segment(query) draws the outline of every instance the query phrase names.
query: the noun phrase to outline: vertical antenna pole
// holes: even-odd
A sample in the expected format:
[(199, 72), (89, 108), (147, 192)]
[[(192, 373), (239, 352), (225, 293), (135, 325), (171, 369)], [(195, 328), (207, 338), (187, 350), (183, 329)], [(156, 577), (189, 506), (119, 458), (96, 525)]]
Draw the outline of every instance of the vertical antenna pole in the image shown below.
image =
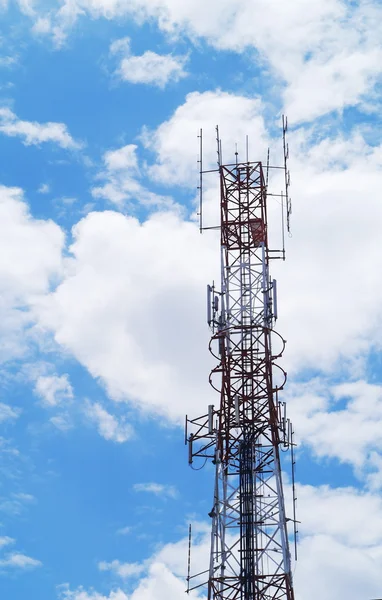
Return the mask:
[(190, 589), (190, 583), (191, 563), (191, 543), (192, 527), (190, 523), (189, 526), (189, 530), (188, 549), (188, 565), (187, 584), (187, 593), (189, 593)]
[(288, 123), (287, 118), (283, 114), (282, 117), (283, 140), (284, 162), (285, 186), (286, 203), (287, 227), (288, 233), (290, 233), (290, 225), (291, 203), (289, 196), (290, 178), (290, 174), (288, 168), (289, 150), (289, 146), (286, 140), (286, 136), (288, 129)]
[(294, 444), (293, 439), (294, 433), (292, 423), (290, 423), (291, 439), (291, 451), (292, 473), (292, 483), (293, 505), (293, 511), (294, 533), (294, 542), (295, 556), (295, 560), (297, 560), (297, 537), (298, 531), (297, 531), (296, 508), (296, 502), (297, 500), (295, 486), (295, 467), (296, 463), (294, 459)]
[(219, 134), (219, 128), (217, 124), (216, 129), (216, 133), (217, 151), (217, 162), (219, 169), (221, 165), (222, 156), (221, 158), (221, 142)]
[(266, 186), (268, 192), (269, 175), (270, 157), (270, 149), (268, 146), (267, 156), (267, 160), (266, 177)]
[(246, 161), (248, 164), (249, 160), (249, 138), (247, 134), (246, 136)]
[(284, 195), (282, 190), (281, 192), (281, 203), (282, 223), (282, 251), (283, 259), (285, 262), (285, 230), (284, 211)]
[(198, 136), (199, 142), (199, 158), (198, 162), (199, 166), (199, 183), (198, 187), (199, 193), (199, 229), (201, 234), (203, 230), (203, 209), (202, 205), (203, 199), (203, 143), (202, 130), (201, 128)]

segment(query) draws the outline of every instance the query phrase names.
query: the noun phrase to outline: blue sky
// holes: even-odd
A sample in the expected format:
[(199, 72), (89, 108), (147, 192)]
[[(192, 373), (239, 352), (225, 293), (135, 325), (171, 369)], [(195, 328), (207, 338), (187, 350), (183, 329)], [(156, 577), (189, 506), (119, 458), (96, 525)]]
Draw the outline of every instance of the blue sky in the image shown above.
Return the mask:
[[(207, 381), (213, 362), (207, 350), (209, 334), (205, 319), (205, 285), (218, 277), (219, 244), (214, 234), (199, 235), (196, 221), (197, 131), (203, 126), (206, 166), (215, 162), (215, 125), (219, 123), (226, 157), (238, 146), (242, 153), (248, 133), (252, 159), (265, 159), (268, 145), (276, 162), (281, 155), (280, 115), (288, 113), (293, 207), (292, 237), (288, 239), (287, 262), (274, 267), (279, 287), (279, 331), (288, 341), (284, 364), (290, 375), (285, 397), (299, 443), (297, 475), (301, 526), (299, 560), (295, 570), (296, 600), (373, 598), (382, 593), (382, 485), (381, 282), (382, 254), (380, 250), (382, 162), (381, 136), (381, 6), (379, 2), (334, 0), (318, 3), (251, 0), (240, 7), (229, 0), (211, 0), (209, 4), (186, 0), (65, 0), (0, 2), (0, 334), (1, 385), (0, 408), (0, 590), (5, 600), (137, 600), (183, 598), (188, 522), (194, 523), (195, 567), (207, 565), (209, 519), (213, 481), (212, 466), (195, 473), (188, 467), (182, 428), (185, 414), (199, 415), (214, 398)], [(205, 183), (205, 215), (211, 224), (218, 214), (218, 191), (213, 177)], [(279, 228), (277, 204), (270, 207), (271, 227)]]

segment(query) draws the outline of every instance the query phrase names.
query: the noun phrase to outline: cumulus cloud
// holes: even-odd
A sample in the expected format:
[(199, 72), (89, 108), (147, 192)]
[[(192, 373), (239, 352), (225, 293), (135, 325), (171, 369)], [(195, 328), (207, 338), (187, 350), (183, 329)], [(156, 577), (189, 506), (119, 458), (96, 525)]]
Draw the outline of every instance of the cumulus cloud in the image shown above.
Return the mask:
[[(129, 600), (165, 600), (170, 597), (181, 600), (184, 596), (185, 590), (185, 560), (188, 550), (188, 536), (160, 546), (152, 556), (140, 563), (123, 563), (117, 560), (99, 563), (100, 571), (110, 571), (122, 579), (133, 577), (141, 577), (139, 581), (134, 584)], [(193, 522), (193, 542), (192, 567), (193, 573), (199, 573), (205, 570), (209, 560), (210, 538), (209, 523)], [(194, 599), (202, 597), (198, 592), (190, 591), (190, 598)], [(128, 586), (131, 587), (131, 581)]]
[[(71, 351), (92, 374), (102, 380), (112, 398), (131, 401), (152, 411), (163, 412), (176, 418), (191, 410), (196, 413), (217, 400), (206, 384), (208, 368), (214, 364), (207, 351), (209, 333), (204, 320), (206, 283), (219, 277), (219, 242), (212, 232), (200, 237), (196, 224), (171, 211), (155, 212), (142, 222), (110, 211), (89, 214), (73, 230), (74, 242), (71, 248), (70, 269), (61, 284), (37, 307), (39, 322), (54, 334), (56, 341)], [(382, 185), (381, 148), (368, 146), (359, 134), (307, 143), (303, 134), (299, 130), (291, 135), (294, 213), (293, 236), (288, 242), (286, 263), (272, 264), (273, 275), (278, 279), (280, 304), (278, 329), (288, 341), (285, 364), (293, 374), (312, 368), (331, 373), (339, 366), (354, 366), (354, 359), (366, 354), (380, 343), (382, 292), (378, 276), (382, 269), (381, 253), (374, 251), (379, 242), (382, 207), (378, 193)], [(260, 101), (218, 92), (190, 95), (171, 117), (154, 132), (149, 145), (158, 155), (150, 173), (162, 181), (192, 185), (189, 169), (191, 148), (199, 119), (205, 118), (207, 164), (213, 160), (215, 118), (222, 120), (223, 152), (229, 153), (238, 138), (244, 141), (246, 132), (253, 131), (257, 143), (250, 147), (251, 156), (264, 156), (269, 140), (265, 131)], [(105, 154), (105, 166), (114, 173), (137, 168), (135, 149), (126, 148)], [(270, 232), (278, 232), (281, 224), (279, 203), (269, 199)], [(206, 205), (218, 213), (219, 197), (217, 188), (207, 189)], [(186, 131), (184, 137), (189, 143), (180, 142), (179, 131)], [(360, 212), (359, 199), (362, 195), (365, 208)], [(272, 233), (276, 245), (281, 241)], [(272, 185), (282, 184), (276, 178)]]
[(173, 204), (172, 200), (167, 197), (160, 196), (152, 192), (141, 183), (142, 174), (138, 164), (138, 160), (136, 152), (137, 146), (133, 144), (129, 144), (114, 150), (110, 150), (104, 153), (103, 157), (104, 169), (98, 174), (97, 179), (103, 181), (102, 185), (94, 186), (91, 191), (94, 198), (100, 198), (105, 199), (119, 206), (124, 204), (130, 200), (140, 205), (165, 207)]
[[(272, 269), (280, 284), (280, 318), (278, 329), (289, 342), (286, 355), (290, 367), (296, 370), (304, 368), (317, 368), (332, 371), (339, 367), (344, 368), (351, 358), (366, 356), (370, 350), (379, 346), (380, 340), (382, 288), (378, 276), (382, 266), (382, 256), (374, 251), (379, 234), (378, 224), (382, 214), (378, 193), (382, 180), (381, 147), (368, 146), (360, 135), (353, 134), (345, 138), (341, 136), (323, 140), (317, 144), (299, 144), (299, 132), (289, 138), (293, 149), (291, 163), (293, 190), (293, 205), (292, 238), (288, 240), (286, 265), (274, 265)], [(359, 211), (359, 197), (365, 197), (365, 210)]]
[(75, 141), (69, 133), (65, 124), (55, 122), (39, 123), (35, 121), (26, 121), (19, 119), (15, 113), (10, 109), (3, 106), (0, 110), (0, 132), (10, 137), (20, 137), (23, 141), (25, 145), (37, 145), (48, 142), (54, 143), (65, 149), (72, 150), (80, 149), (82, 146), (79, 142)]
[(345, 49), (339, 46), (338, 52), (326, 60), (321, 57), (307, 61), (290, 76), (290, 83), (284, 94), (285, 109), (295, 123), (306, 121), (311, 121), (315, 118), (335, 110), (341, 110), (347, 106), (368, 105), (367, 94), (372, 91), (380, 78), (379, 65), (382, 60), (382, 48), (360, 48), (357, 52), (351, 46)]
[(137, 56), (131, 54), (129, 38), (123, 38), (113, 42), (110, 47), (110, 53), (119, 57), (119, 65), (115, 73), (121, 80), (137, 84), (144, 84), (156, 86), (163, 89), (170, 82), (176, 82), (187, 75), (184, 69), (188, 57), (169, 54), (161, 55), (151, 51), (146, 51), (143, 55)]
[[(349, 3), (344, 0), (329, 0), (311, 5), (307, 12), (305, 0), (295, 0), (287, 5), (281, 0), (250, 0), (244, 4), (236, 5), (229, 0), (210, 0), (208, 6), (201, 0), (149, 0), (136, 0), (133, 4), (118, 0), (66, 0), (59, 10), (54, 11), (47, 17), (39, 17), (34, 27), (37, 32), (52, 35), (57, 45), (62, 44), (69, 30), (80, 17), (116, 19), (122, 16), (131, 16), (140, 22), (156, 20), (158, 27), (172, 38), (177, 35), (188, 36), (190, 40), (204, 39), (215, 48), (243, 52), (249, 48), (257, 48), (262, 68), (265, 60), (274, 76), (286, 83), (284, 101), (293, 120), (306, 121), (325, 113), (362, 103), (365, 94), (372, 91), (379, 77), (381, 21), (381, 6), (377, 1), (371, 2)], [(152, 53), (143, 57), (127, 57), (127, 73), (138, 78), (143, 76), (142, 69), (144, 63), (154, 64), (163, 60)], [(128, 47), (126, 43), (118, 47), (126, 51)], [(251, 26), (256, 21), (256, 29)]]
[[(296, 566), (295, 585), (298, 600), (308, 596), (314, 600), (321, 598), (323, 593), (328, 600), (333, 600), (343, 596), (352, 600), (359, 598), (360, 594), (369, 598), (379, 598), (382, 582), (382, 573), (376, 566), (381, 558), (381, 502), (379, 496), (362, 492), (353, 488), (331, 488), (327, 486), (314, 487), (299, 485), (298, 489), (300, 526), (302, 536), (299, 551), (299, 559)], [(314, 588), (311, 581), (320, 581), (324, 587)], [(374, 518), (364, 519), (367, 514), (372, 514)], [(319, 575), (325, 572), (325, 582)]]
[(264, 125), (262, 100), (216, 90), (201, 93), (195, 92), (188, 94), (184, 103), (178, 107), (169, 120), (165, 121), (154, 131), (145, 131), (142, 137), (143, 143), (158, 156), (150, 171), (150, 175), (163, 183), (194, 187), (197, 175), (195, 157), (197, 149), (197, 135), (202, 127), (204, 131), (204, 147), (203, 156), (205, 169), (216, 168), (216, 142), (215, 125), (219, 125), (226, 161), (234, 158), (235, 147), (237, 142), (239, 151), (244, 157), (246, 136), (250, 137), (250, 148), (251, 156), (265, 157), (268, 144), (268, 136)]
[[(101, 213), (91, 213), (74, 228), (74, 243), (71, 248), (70, 271), (54, 293), (47, 295), (36, 304), (36, 313), (40, 326), (52, 332), (57, 342), (71, 352), (93, 375), (104, 383), (111, 398), (132, 402), (136, 407), (183, 420), (185, 410), (205, 409), (210, 388), (206, 383), (206, 371), (213, 362), (208, 351), (208, 328), (205, 322), (205, 284), (210, 278), (211, 266), (218, 262), (218, 253), (210, 251), (214, 244), (212, 237), (201, 238), (195, 225), (184, 220), (172, 212), (154, 213), (142, 225), (137, 219), (108, 211)], [(194, 360), (199, 351), (199, 361)]]
[(60, 275), (62, 264), (62, 249), (64, 245), (64, 233), (53, 221), (34, 219), (30, 213), (21, 189), (0, 186), (0, 285), (1, 297), (0, 304), (2, 348), (0, 354), (0, 360), (4, 361), (22, 355), (28, 347), (28, 342), (34, 320), (30, 311), (31, 305), (35, 298), (48, 290), (53, 280)]
[(357, 474), (368, 482), (371, 487), (379, 487), (382, 482), (381, 464), (376, 460), (382, 449), (382, 389), (380, 385), (371, 384), (362, 380), (339, 384), (333, 384), (317, 378), (304, 384), (290, 385), (287, 390), (288, 406), (293, 417), (297, 438), (301, 444), (310, 448), (318, 458), (330, 457), (353, 466)]

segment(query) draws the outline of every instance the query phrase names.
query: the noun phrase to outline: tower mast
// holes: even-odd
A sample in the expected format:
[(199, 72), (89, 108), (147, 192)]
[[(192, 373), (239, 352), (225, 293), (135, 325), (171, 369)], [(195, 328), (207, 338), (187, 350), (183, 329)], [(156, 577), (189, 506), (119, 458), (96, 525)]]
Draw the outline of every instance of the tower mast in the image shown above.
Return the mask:
[[(215, 467), (215, 479), (213, 505), (209, 515), (212, 519), (210, 559), (204, 582), (201, 573), (188, 577), (188, 590), (205, 585), (208, 600), (294, 600), (291, 565), (281, 469), (280, 452), (293, 448), (292, 427), (285, 415), (285, 405), (278, 400), (286, 380), (286, 373), (277, 363), (284, 350), (285, 340), (273, 329), (277, 318), (277, 284), (270, 276), (270, 259), (285, 257), (284, 249), (273, 251), (268, 246), (267, 191), (268, 169), (269, 159), (265, 176), (262, 162), (239, 162), (237, 152), (235, 164), (221, 165), (221, 143), (217, 129), (218, 167), (220, 182), (220, 223), (221, 289), (208, 285), (208, 321), (212, 331), (210, 350), (218, 363), (210, 375), (210, 383), (220, 396), (219, 407), (209, 406), (207, 414), (195, 419), (187, 419), (186, 441), (189, 446), (189, 463), (198, 458), (211, 459)], [(290, 201), (288, 194), (289, 176), (287, 169), (286, 120), (283, 125), (286, 191), (280, 195), (282, 203), (286, 200), (287, 222), (289, 227)]]

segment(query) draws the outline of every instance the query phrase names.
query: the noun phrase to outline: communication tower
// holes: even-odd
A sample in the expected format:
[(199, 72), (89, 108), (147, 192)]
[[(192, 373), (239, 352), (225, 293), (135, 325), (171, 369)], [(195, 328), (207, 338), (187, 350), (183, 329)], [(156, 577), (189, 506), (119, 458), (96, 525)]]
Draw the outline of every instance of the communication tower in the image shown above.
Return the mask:
[[(208, 323), (212, 331), (210, 350), (217, 362), (210, 375), (210, 383), (220, 396), (219, 405), (209, 406), (206, 414), (196, 418), (186, 418), (185, 440), (188, 445), (189, 464), (194, 465), (198, 459), (212, 461), (216, 472), (211, 513), (211, 546), (209, 564), (204, 572), (192, 575), (189, 554), (188, 591), (198, 588), (205, 588), (208, 600), (294, 600), (287, 521), (292, 521), (296, 545), (296, 526), (294, 481), (293, 430), (279, 395), (286, 381), (286, 373), (277, 363), (285, 348), (285, 340), (274, 329), (278, 311), (276, 280), (270, 277), (271, 259), (285, 259), (284, 220), (289, 233), (291, 202), (289, 195), (288, 146), (286, 141), (287, 121), (283, 116), (284, 165), (280, 167), (270, 166), (268, 153), (267, 164), (248, 161), (248, 140), (246, 162), (239, 162), (237, 150), (235, 163), (222, 164), (222, 145), (217, 127), (217, 169), (203, 171), (202, 152), (202, 131), (200, 131), (200, 229), (204, 230), (202, 218), (203, 174), (214, 172), (220, 177), (220, 221), (221, 287), (208, 286)], [(268, 244), (267, 204), (269, 196), (277, 196), (281, 205), (283, 231), (281, 249), (272, 251)], [(281, 459), (288, 450), (291, 454), (293, 503), (292, 518), (287, 518), (283, 489)], [(268, 181), (271, 169), (282, 169), (285, 173), (284, 191), (280, 194), (269, 194)], [(191, 527), (189, 545), (191, 550)]]

